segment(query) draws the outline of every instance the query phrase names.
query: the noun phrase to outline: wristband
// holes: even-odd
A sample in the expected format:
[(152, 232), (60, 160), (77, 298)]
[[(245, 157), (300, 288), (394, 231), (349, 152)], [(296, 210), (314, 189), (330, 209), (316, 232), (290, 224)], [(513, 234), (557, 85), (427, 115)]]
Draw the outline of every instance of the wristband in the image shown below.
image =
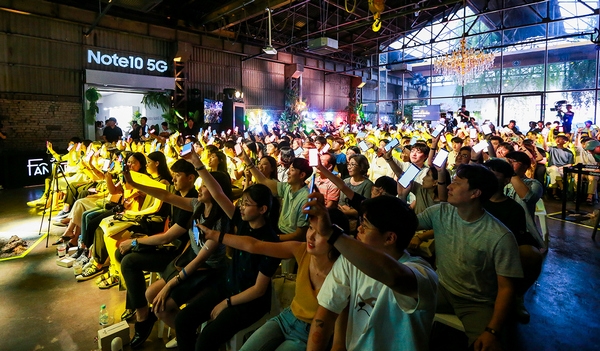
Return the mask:
[(225, 233), (225, 231), (221, 231), (221, 232), (218, 239), (218, 243), (221, 244), (222, 244)]
[(333, 246), (334, 244), (344, 232), (342, 228), (335, 224), (333, 224), (332, 227), (333, 231), (327, 241), (329, 244)]
[(495, 336), (498, 336), (498, 332), (495, 330), (489, 327), (485, 327), (485, 330), (484, 331), (488, 332)]
[(414, 237), (417, 237), (415, 238), (419, 239), (419, 241), (423, 242), (423, 240), (424, 239), (420, 238), (419, 234), (415, 234)]
[(437, 185), (446, 185), (446, 182), (440, 182), (438, 181)]
[(201, 171), (206, 169), (205, 165), (201, 165), (201, 166), (195, 168), (197, 172), (198, 171)]
[(182, 271), (184, 278), (187, 278), (187, 274), (185, 268), (183, 268)]
[(227, 305), (228, 307), (232, 307), (231, 298), (229, 297), (226, 298)]

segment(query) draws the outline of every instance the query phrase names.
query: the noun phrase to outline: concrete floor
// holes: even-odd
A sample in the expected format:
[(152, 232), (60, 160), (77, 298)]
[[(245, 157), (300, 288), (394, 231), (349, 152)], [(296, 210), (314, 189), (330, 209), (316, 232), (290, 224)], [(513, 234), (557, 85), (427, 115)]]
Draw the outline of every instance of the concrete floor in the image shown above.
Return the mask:
[[(45, 248), (45, 240), (35, 247), (25, 258), (15, 259), (0, 262), (0, 350), (42, 350), (46, 351), (63, 350), (94, 350), (98, 348), (94, 339), (97, 335), (99, 306), (105, 303), (117, 322), (124, 308), (125, 292), (115, 287), (108, 290), (99, 290), (92, 281), (76, 283), (71, 269), (60, 267), (55, 264), (55, 247)], [(591, 240), (591, 229), (569, 223), (548, 219), (548, 226), (550, 230), (550, 243), (542, 274), (536, 284), (526, 295), (525, 303), (531, 314), (531, 322), (526, 325), (516, 325), (509, 350), (600, 350), (600, 299), (596, 296), (600, 286), (600, 238), (597, 243)], [(0, 236), (18, 235), (24, 238), (37, 238), (41, 217), (30, 211), (25, 203), (40, 196), (42, 187), (0, 191)], [(158, 340), (156, 329), (140, 350), (165, 350), (166, 336)], [(458, 349), (452, 345), (462, 336), (448, 329), (442, 336), (445, 340), (440, 340), (444, 350)], [(560, 204), (555, 201), (545, 201), (548, 213), (560, 211)], [(52, 225), (50, 242), (55, 241), (64, 229)]]

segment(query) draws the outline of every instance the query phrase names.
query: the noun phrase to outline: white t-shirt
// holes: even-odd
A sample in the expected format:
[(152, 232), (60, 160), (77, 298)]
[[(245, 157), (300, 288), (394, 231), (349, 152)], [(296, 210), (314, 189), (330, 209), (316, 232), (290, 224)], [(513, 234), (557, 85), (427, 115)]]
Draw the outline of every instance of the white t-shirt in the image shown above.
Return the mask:
[(398, 261), (407, 266), (413, 271), (417, 279), (418, 287), (418, 300), (395, 292), (391, 288), (361, 272), (345, 258), (341, 257), (336, 261), (326, 279), (317, 297), (320, 306), (339, 314), (348, 305), (350, 306), (346, 334), (346, 350), (428, 350), (428, 342), (435, 311), (438, 279), (436, 274), (426, 262), (420, 258), (411, 256), (405, 253)]

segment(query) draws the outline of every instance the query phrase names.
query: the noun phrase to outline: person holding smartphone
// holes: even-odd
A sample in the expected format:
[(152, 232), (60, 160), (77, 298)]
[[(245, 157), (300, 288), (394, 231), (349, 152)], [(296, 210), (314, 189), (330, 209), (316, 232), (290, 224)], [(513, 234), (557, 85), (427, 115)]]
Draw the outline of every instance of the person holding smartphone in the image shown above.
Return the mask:
[[(232, 261), (226, 273), (211, 284), (203, 287), (195, 299), (189, 303), (175, 318), (178, 346), (180, 350), (216, 350), (239, 331), (253, 324), (268, 312), (271, 304), (271, 277), (279, 266), (280, 260), (266, 256), (235, 250), (232, 253)], [(273, 224), (277, 222), (279, 212), (277, 199), (273, 197), (269, 188), (262, 184), (253, 185), (244, 191), (239, 206), (235, 206), (212, 175), (207, 171), (206, 167), (194, 152), (184, 157), (195, 167), (203, 181), (204, 185), (226, 216), (230, 218), (238, 236), (249, 236), (260, 241), (277, 242), (278, 240)], [(182, 270), (175, 277), (178, 283), (185, 282), (187, 273)], [(222, 229), (214, 246), (221, 244), (227, 231)], [(204, 321), (213, 320), (206, 325), (198, 336), (196, 331)]]
[(302, 214), (302, 206), (306, 201), (308, 197), (308, 189), (306, 186), (306, 180), (312, 175), (313, 171), (308, 160), (301, 158), (295, 158), (292, 162), (287, 173), (287, 182), (278, 182), (269, 178), (265, 175), (261, 173), (248, 156), (244, 150), (240, 156), (255, 179), (257, 183), (267, 185), (272, 192), (274, 196), (281, 198), (282, 209), (278, 224), (279, 232), (279, 240), (284, 241), (293, 240), (304, 241), (308, 227), (308, 222), (305, 215)]

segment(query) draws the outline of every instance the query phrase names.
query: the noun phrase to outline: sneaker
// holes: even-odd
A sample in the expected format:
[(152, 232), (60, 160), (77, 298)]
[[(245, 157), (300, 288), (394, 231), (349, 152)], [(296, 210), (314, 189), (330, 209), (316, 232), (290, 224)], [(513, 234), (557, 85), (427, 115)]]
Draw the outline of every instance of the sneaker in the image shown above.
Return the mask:
[(74, 259), (78, 259), (79, 257), (85, 253), (87, 257), (87, 249), (80, 247), (78, 247), (76, 252), (70, 256), (70, 257)]
[(30, 207), (34, 207), (43, 206), (45, 205), (47, 200), (46, 197), (41, 197), (39, 199), (27, 202), (27, 206)]
[(177, 348), (178, 344), (177, 343), (177, 339), (175, 338), (171, 340), (164, 346), (168, 349), (172, 349)]
[(67, 227), (69, 225), (67, 224), (62, 222), (62, 218), (61, 220), (60, 218), (55, 220), (51, 223), (55, 226), (63, 227)]
[(77, 276), (76, 279), (78, 281), (85, 281), (90, 279), (103, 273), (107, 269), (103, 268), (99, 268), (94, 264), (87, 266), (87, 268), (83, 269), (82, 270), (82, 274)]
[[(82, 271), (87, 269), (93, 265), (95, 266), (95, 261), (93, 257), (88, 259), (87, 263), (84, 264), (82, 268)], [(81, 259), (81, 256), (80, 257)]]
[(66, 211), (62, 210), (55, 216), (54, 215), (55, 220), (59, 220), (65, 218), (69, 215), (69, 211), (65, 212)]

